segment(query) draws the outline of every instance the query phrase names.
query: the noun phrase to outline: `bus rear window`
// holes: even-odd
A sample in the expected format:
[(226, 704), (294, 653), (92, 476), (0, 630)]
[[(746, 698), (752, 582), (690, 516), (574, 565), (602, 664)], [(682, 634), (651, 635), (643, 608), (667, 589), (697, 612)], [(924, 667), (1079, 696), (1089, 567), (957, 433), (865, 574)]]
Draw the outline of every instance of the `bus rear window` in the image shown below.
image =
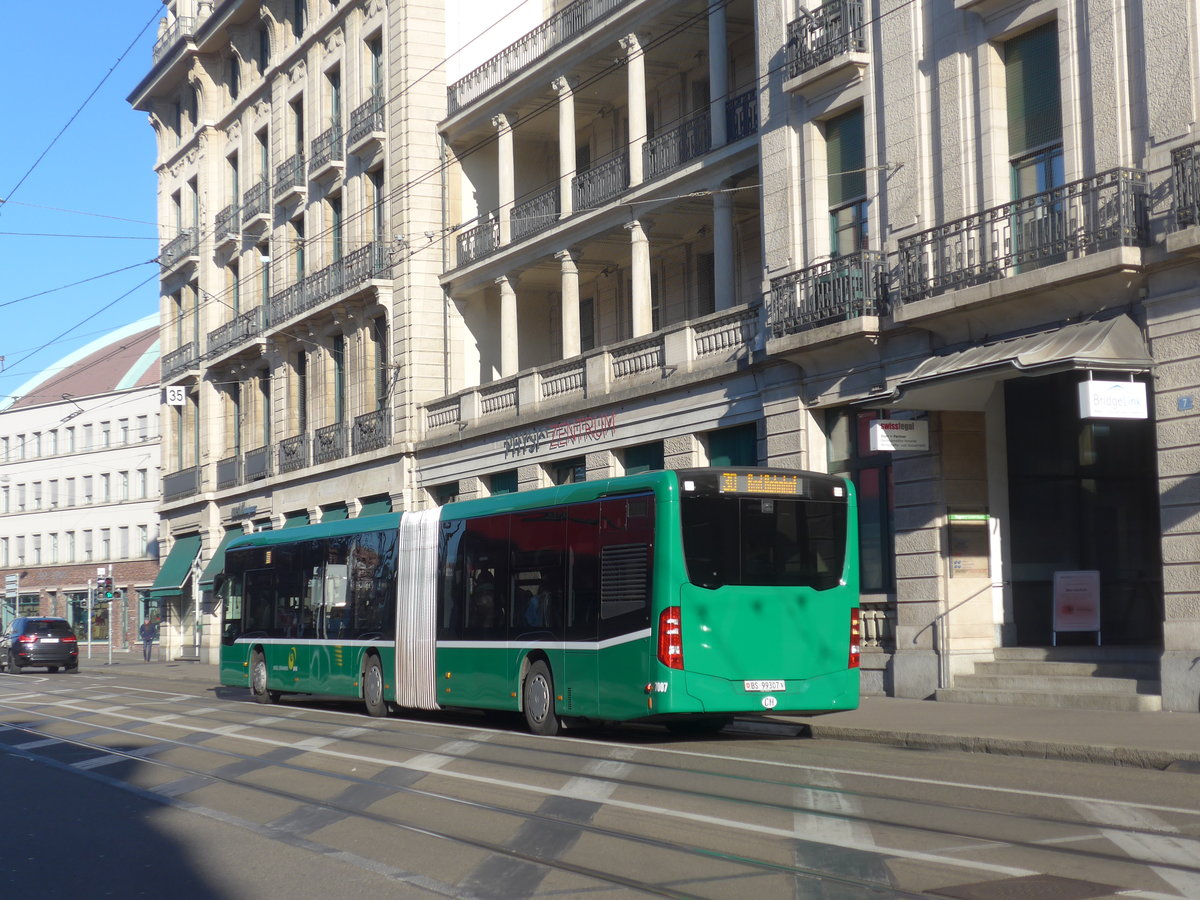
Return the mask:
[(690, 583), (712, 589), (728, 585), (799, 586), (823, 590), (836, 586), (842, 577), (846, 539), (846, 507), (844, 503), (773, 497), (719, 496), (684, 496), (681, 507), (684, 550)]

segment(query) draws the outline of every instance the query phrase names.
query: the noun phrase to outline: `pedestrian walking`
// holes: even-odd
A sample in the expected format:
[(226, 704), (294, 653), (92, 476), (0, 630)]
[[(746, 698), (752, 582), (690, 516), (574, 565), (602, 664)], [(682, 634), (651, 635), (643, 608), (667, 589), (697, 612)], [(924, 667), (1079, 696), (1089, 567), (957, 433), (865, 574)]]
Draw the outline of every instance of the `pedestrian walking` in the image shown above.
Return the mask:
[(143, 645), (144, 661), (148, 662), (151, 661), (152, 649), (153, 642), (156, 636), (156, 629), (148, 617), (139, 629), (139, 638)]

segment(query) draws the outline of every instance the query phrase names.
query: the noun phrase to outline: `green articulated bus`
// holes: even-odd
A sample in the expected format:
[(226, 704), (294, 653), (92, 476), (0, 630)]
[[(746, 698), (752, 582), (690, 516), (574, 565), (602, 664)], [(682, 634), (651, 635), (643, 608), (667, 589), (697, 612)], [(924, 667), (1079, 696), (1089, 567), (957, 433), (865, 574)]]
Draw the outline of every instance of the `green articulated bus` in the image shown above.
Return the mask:
[(360, 698), (371, 715), (385, 716), (390, 708), (507, 710), (521, 713), (533, 733), (551, 735), (575, 721), (658, 722), (680, 731), (716, 730), (738, 715), (827, 712), (855, 708), (859, 699), (858, 541), (853, 487), (842, 477), (781, 469), (710, 468), (652, 472), (453, 503), (426, 511), (379, 515), (245, 535), (228, 544), (219, 591), (223, 604), (220, 683), (247, 686), (255, 699), (270, 704), (286, 693)]

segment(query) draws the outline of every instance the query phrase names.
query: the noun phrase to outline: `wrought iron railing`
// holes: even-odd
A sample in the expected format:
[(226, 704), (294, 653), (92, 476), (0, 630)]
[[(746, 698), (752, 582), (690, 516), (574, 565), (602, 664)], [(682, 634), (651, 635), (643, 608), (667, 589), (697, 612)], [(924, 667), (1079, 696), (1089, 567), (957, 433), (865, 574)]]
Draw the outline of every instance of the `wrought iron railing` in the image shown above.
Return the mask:
[(1004, 204), (898, 240), (899, 272), (898, 294), (902, 302), (909, 302), (1050, 265), (1057, 262), (1121, 246), (1145, 246), (1148, 239), (1148, 177), (1145, 171), (1119, 168)]
[(179, 373), (195, 367), (198, 361), (197, 342), (189, 342), (162, 357), (161, 372), (163, 378), (168, 379)]
[(245, 452), (242, 471), (245, 482), (257, 480), (268, 477), (271, 473), (271, 449), (268, 445)]
[(499, 221), (490, 213), (486, 219), (458, 234), (456, 238), (457, 264), (463, 266), (489, 255), (498, 249), (500, 241)]
[(572, 179), (573, 207), (576, 211), (597, 207), (623, 194), (629, 186), (629, 163), (628, 152), (623, 150), (596, 164), (586, 171), (578, 174)]
[(386, 408), (360, 415), (354, 419), (352, 437), (352, 452), (356, 454), (385, 447), (390, 439), (390, 419)]
[(274, 195), (277, 199), (290, 191), (306, 188), (307, 184), (307, 170), (303, 153), (296, 153), (276, 167), (274, 181)]
[(384, 132), (386, 124), (386, 104), (382, 93), (372, 93), (369, 99), (351, 112), (350, 121), (346, 142), (348, 146), (353, 147), (357, 145), (371, 134)]
[(801, 10), (798, 17), (788, 25), (787, 57), (788, 75), (794, 78), (845, 53), (865, 51), (864, 13), (862, 0), (834, 0), (813, 10)]
[(643, 174), (647, 181), (676, 170), (688, 162), (708, 152), (712, 144), (710, 110), (706, 107), (665, 132), (646, 141), (642, 148), (643, 154)]
[(838, 257), (771, 280), (768, 313), (768, 327), (773, 338), (837, 322), (869, 316), (882, 316), (886, 310), (888, 278), (884, 254), (874, 251), (862, 251), (850, 255)]
[(240, 314), (233, 319), (208, 333), (207, 342), (206, 359), (212, 359), (229, 348), (257, 337), (263, 332), (263, 307), (259, 306)]
[(343, 133), (340, 124), (325, 131), (311, 141), (308, 171), (311, 174), (332, 163), (344, 161), (345, 154), (344, 149)]
[(216, 481), (218, 490), (236, 486), (240, 480), (240, 458), (236, 455), (219, 460), (216, 465)]
[(162, 268), (169, 268), (178, 264), (184, 260), (198, 256), (198, 229), (192, 228), (185, 228), (162, 248), (159, 259)]
[(168, 502), (185, 498), (199, 493), (201, 481), (201, 467), (190, 467), (166, 474), (162, 478), (163, 501)]
[(1175, 228), (1180, 229), (1200, 224), (1200, 151), (1200, 143), (1172, 150), (1173, 219)]
[(551, 228), (558, 222), (560, 210), (558, 185), (554, 185), (531, 198), (514, 205), (511, 220), (512, 241), (518, 241)]
[(387, 245), (381, 242), (370, 242), (270, 298), (264, 327), (273, 327), (336, 296), (360, 286), (372, 278), (385, 276), (390, 272), (391, 261)]
[(264, 180), (257, 183), (244, 193), (242, 199), (242, 207), (243, 221), (247, 222), (261, 215), (270, 215), (270, 194), (268, 182)]
[(306, 434), (301, 434), (282, 440), (278, 446), (278, 472), (286, 473), (302, 469), (308, 465), (308, 443)]
[(453, 115), (465, 106), (494, 89), (550, 52), (581, 33), (632, 0), (576, 0), (492, 58), (447, 88), (447, 103), (449, 114)]
[(338, 422), (315, 430), (313, 434), (313, 464), (322, 464), (344, 458), (347, 454), (346, 428), (344, 423)]
[(176, 18), (156, 41), (152, 50), (152, 61), (156, 64), (163, 59), (178, 42), (193, 35), (195, 26), (195, 18), (190, 16), (181, 16)]
[(758, 94), (757, 89), (750, 89), (734, 96), (727, 100), (725, 105), (726, 123), (726, 141), (730, 143), (755, 134), (759, 128), (758, 113)]
[(221, 210), (215, 218), (214, 236), (217, 243), (223, 243), (227, 241), (237, 241), (240, 237), (240, 227), (239, 218), (240, 208), (234, 204), (230, 204)]

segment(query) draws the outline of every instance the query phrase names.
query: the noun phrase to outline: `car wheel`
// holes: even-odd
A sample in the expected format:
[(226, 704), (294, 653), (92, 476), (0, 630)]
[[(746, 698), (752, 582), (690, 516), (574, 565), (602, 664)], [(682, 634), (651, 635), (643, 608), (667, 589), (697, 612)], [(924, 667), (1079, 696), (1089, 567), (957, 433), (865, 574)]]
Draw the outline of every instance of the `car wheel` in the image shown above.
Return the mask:
[(78, 663), (69, 663), (65, 668), (65, 672), (69, 674), (78, 673)]
[(388, 714), (387, 704), (384, 698), (384, 681), (380, 659), (376, 656), (369, 656), (363, 678), (363, 696), (368, 714), (375, 717), (384, 717)]
[(8, 662), (7, 669), (12, 674), (21, 674), (21, 669), (20, 664), (15, 655), (10, 650), (8, 657)]
[(524, 682), (522, 692), (522, 706), (528, 728), (534, 734), (546, 736), (556, 736), (561, 729), (561, 722), (554, 709), (554, 693), (552, 676), (549, 668), (545, 662), (540, 660), (532, 664)]
[(265, 704), (272, 704), (277, 702), (281, 692), (268, 689), (268, 673), (264, 656), (261, 651), (255, 651), (251, 658), (251, 677), (250, 690), (255, 701)]

